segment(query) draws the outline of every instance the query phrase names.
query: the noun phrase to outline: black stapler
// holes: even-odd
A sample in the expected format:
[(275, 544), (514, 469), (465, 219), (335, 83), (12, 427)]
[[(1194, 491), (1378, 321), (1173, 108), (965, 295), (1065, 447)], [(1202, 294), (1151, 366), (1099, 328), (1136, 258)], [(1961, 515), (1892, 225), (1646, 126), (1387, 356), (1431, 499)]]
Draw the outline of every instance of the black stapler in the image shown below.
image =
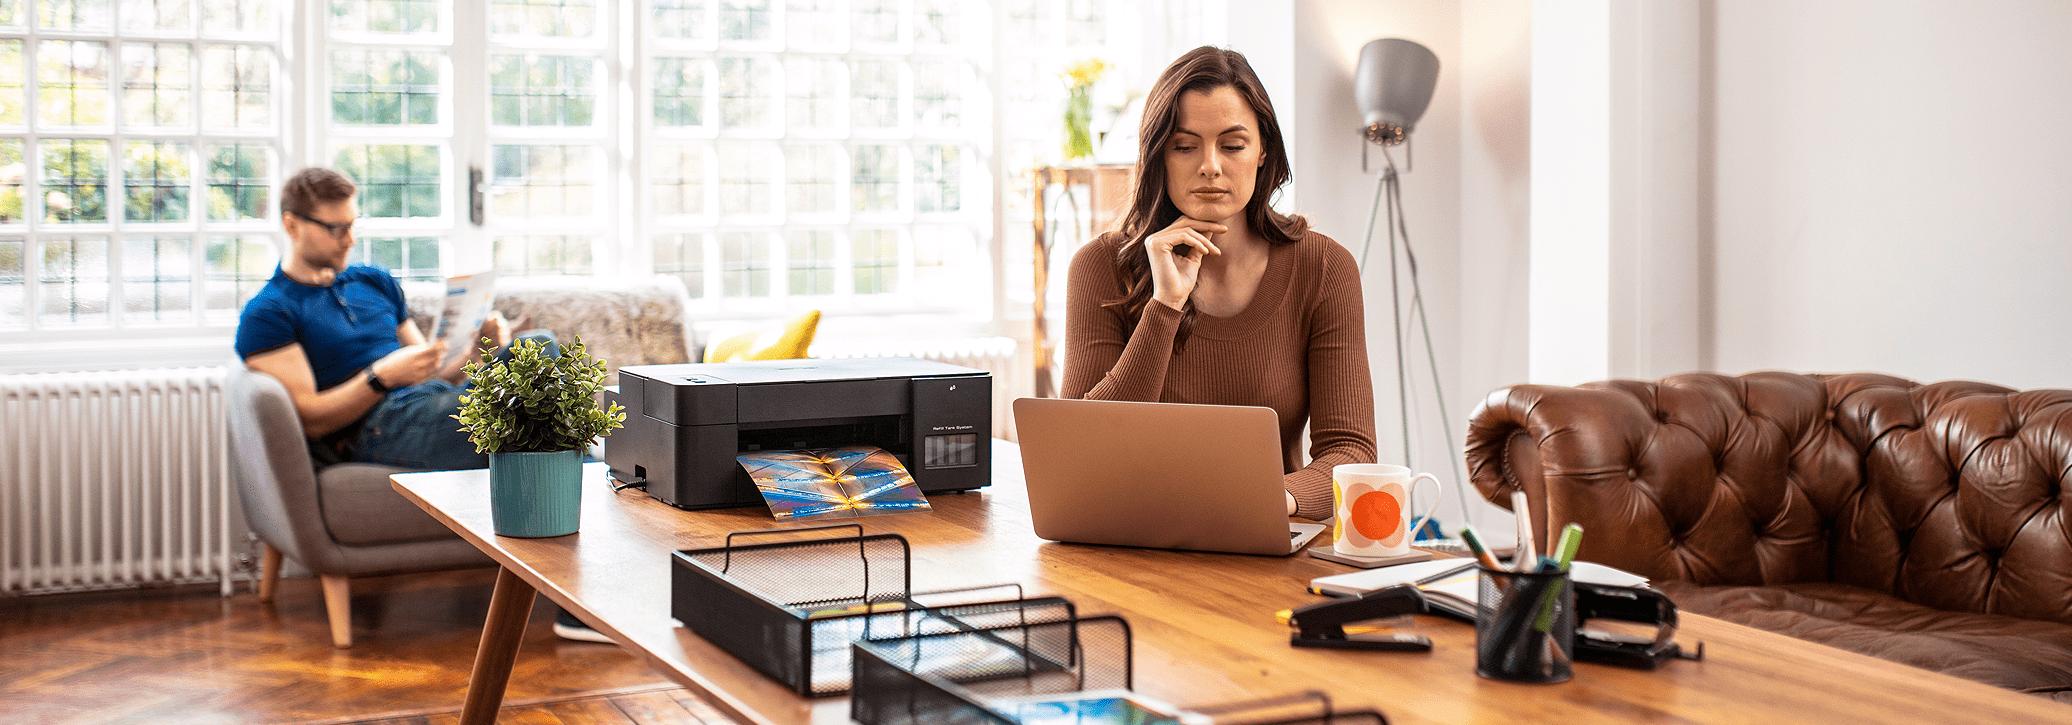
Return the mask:
[[(1652, 589), (1601, 585), (1578, 582), (1574, 585), (1577, 628), (1573, 651), (1575, 659), (1652, 671), (1673, 658), (1703, 660), (1703, 642), (1698, 643), (1694, 652), (1685, 652), (1674, 640), (1678, 625), (1676, 605), (1664, 595)], [(1603, 619), (1656, 625), (1653, 639), (1609, 632), (1584, 630), (1583, 624), (1590, 619)]]
[(1348, 633), (1343, 625), (1366, 620), (1427, 612), (1429, 608), (1424, 595), (1414, 585), (1402, 584), (1375, 590), (1360, 596), (1316, 603), (1293, 610), (1289, 616), (1289, 624), (1299, 630), (1291, 635), (1291, 645), (1299, 647), (1316, 647), (1397, 651), (1428, 651), (1433, 647), (1430, 639), (1424, 636), (1357, 631)]

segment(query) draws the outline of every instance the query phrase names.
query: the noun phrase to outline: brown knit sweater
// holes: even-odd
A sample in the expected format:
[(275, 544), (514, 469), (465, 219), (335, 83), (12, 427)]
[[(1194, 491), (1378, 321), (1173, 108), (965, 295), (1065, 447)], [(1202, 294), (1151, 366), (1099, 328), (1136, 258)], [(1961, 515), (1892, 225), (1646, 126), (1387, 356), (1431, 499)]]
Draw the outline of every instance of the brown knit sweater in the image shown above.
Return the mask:
[[(1198, 313), (1183, 352), (1173, 350), (1181, 312), (1156, 301), (1147, 304), (1133, 333), (1128, 332), (1119, 307), (1103, 307), (1101, 303), (1122, 298), (1127, 290), (1114, 261), (1122, 235), (1106, 233), (1079, 251), (1073, 259), (1068, 282), (1063, 397), (1088, 399), (1263, 406), (1277, 412), (1284, 459), (1284, 487), (1296, 498), (1298, 515), (1317, 521), (1332, 516), (1331, 469), (1343, 463), (1370, 463), (1376, 460), (1372, 387), (1366, 353), (1362, 295), (1355, 262), (1347, 250), (1329, 238), (1311, 231), (1296, 243), (1271, 247), (1267, 268), (1248, 307), (1232, 318)], [(1305, 421), (1310, 422), (1311, 462), (1304, 467), (1300, 442)]]

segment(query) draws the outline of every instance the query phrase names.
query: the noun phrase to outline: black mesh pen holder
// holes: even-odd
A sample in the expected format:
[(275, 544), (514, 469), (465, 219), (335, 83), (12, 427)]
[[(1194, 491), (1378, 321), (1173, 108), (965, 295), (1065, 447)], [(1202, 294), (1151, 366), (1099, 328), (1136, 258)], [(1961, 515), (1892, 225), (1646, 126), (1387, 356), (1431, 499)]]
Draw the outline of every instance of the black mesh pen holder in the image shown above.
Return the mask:
[(1129, 689), (1132, 685), (1130, 628), (1124, 619), (1111, 615), (913, 635), (908, 637), (863, 639), (853, 645), (854, 690), (851, 701), (851, 718), (864, 725), (898, 725), (906, 723), (991, 723), (1015, 725), (1018, 721), (986, 704), (991, 700), (1106, 689)]
[[(723, 547), (678, 551), (673, 556), (671, 613), (690, 630), (803, 696), (838, 695), (851, 689), (850, 641), (868, 637), (894, 637), (1002, 625), (1071, 619), (1071, 603), (1056, 597), (1025, 598), (1016, 584), (920, 592), (910, 590), (910, 546), (897, 534), (866, 535), (856, 523), (729, 534)], [(735, 540), (754, 536), (804, 533), (815, 538), (741, 545)], [(846, 528), (847, 535), (825, 535)]]

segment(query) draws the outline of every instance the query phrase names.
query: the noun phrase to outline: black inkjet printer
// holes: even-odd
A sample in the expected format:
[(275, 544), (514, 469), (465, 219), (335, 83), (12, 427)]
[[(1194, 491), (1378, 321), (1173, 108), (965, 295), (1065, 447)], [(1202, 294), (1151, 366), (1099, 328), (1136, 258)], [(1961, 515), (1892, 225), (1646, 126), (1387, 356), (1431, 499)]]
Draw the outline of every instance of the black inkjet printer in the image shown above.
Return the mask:
[(924, 493), (970, 490), (989, 485), (993, 379), (987, 371), (921, 359), (889, 357), (630, 366), (619, 368), (619, 386), (606, 392), (607, 403), (617, 402), (627, 410), (624, 426), (605, 439), (605, 458), (615, 479), (625, 482), (645, 481), (647, 491), (658, 500), (686, 510), (762, 505), (762, 498), (735, 456), (742, 452), (865, 445), (880, 447), (899, 458)]

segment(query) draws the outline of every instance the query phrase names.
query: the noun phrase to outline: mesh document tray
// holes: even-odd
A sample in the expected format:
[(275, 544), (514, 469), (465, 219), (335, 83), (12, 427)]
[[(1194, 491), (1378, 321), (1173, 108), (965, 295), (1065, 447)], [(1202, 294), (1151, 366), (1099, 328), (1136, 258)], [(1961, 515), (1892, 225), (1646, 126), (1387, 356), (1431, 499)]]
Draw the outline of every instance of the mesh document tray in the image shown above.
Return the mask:
[[(1110, 616), (856, 641), (853, 659), (855, 689), (851, 701), (851, 718), (863, 725), (1026, 725), (1004, 704), (1042, 696), (1076, 693), (1103, 694), (1132, 688), (1131, 633), (1125, 619)], [(1311, 692), (1292, 696), (1189, 709), (1176, 714), (1171, 723), (1227, 725), (1387, 725), (1387, 718), (1374, 710), (1337, 712), (1323, 693)], [(1155, 719), (1135, 725), (1156, 725)]]
[[(910, 584), (910, 549), (905, 538), (895, 534), (864, 535), (860, 525), (848, 524), (729, 534), (725, 547), (676, 551), (672, 566), (672, 615), (687, 628), (803, 696), (842, 694), (851, 688), (850, 642), (859, 638), (887, 637), (1069, 619), (1074, 615), (1070, 602), (1056, 597), (1025, 598), (1016, 584), (913, 593)], [(853, 529), (850, 535), (771, 543), (736, 545), (733, 540), (742, 536), (825, 532), (831, 529)]]

